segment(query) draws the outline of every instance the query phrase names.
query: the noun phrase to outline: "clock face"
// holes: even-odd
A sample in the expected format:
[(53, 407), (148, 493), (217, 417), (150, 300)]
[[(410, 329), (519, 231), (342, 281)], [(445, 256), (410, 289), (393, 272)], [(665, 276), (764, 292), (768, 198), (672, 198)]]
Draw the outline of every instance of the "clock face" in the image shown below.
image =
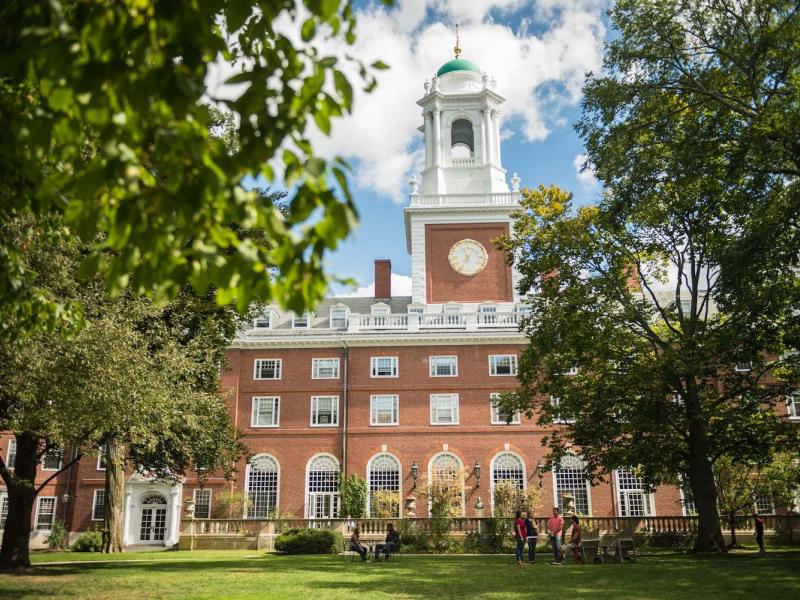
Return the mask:
[(483, 245), (476, 241), (471, 239), (464, 239), (453, 245), (449, 252), (448, 259), (451, 266), (455, 271), (463, 275), (472, 276), (478, 273), (485, 268), (488, 260), (488, 255)]

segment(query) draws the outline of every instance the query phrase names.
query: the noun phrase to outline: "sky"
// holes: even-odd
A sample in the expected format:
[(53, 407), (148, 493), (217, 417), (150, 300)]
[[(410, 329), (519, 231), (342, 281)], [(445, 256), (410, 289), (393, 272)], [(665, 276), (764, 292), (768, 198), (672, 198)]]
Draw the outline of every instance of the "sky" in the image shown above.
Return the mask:
[(599, 187), (590, 172), (579, 172), (585, 158), (583, 144), (572, 127), (580, 116), (581, 89), (587, 72), (601, 71), (603, 45), (609, 34), (606, 12), (610, 0), (398, 0), (391, 9), (374, 0), (357, 1), (357, 42), (351, 49), (330, 41), (320, 51), (341, 55), (348, 52), (369, 63), (379, 58), (391, 67), (378, 73), (378, 88), (371, 94), (356, 92), (352, 114), (336, 120), (329, 137), (313, 131), (311, 137), (319, 156), (344, 156), (353, 167), (350, 183), (360, 215), (360, 226), (327, 260), (329, 273), (357, 280), (357, 289), (334, 285), (334, 295), (372, 295), (373, 259), (388, 258), (392, 263), (394, 295), (410, 295), (410, 255), (406, 252), (403, 207), (408, 204), (408, 180), (422, 169), (421, 109), (415, 103), (423, 94), (423, 85), (442, 64), (453, 58), (456, 22), (460, 27), (462, 55), (498, 81), (495, 90), (507, 100), (502, 107), (502, 160), (508, 179), (517, 172), (524, 188), (553, 183), (574, 193), (578, 204), (593, 202), (599, 197)]

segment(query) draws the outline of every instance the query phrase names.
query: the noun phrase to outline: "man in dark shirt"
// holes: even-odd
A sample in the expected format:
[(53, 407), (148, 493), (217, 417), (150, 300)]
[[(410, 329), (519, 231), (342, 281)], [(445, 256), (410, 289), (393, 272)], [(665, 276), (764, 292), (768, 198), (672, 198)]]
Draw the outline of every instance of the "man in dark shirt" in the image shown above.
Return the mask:
[(759, 547), (759, 553), (765, 553), (764, 541), (763, 540), (764, 536), (764, 532), (765, 526), (763, 517), (756, 513), (755, 516), (755, 538), (757, 543)]
[(387, 526), (387, 534), (383, 543), (376, 544), (375, 549), (375, 559), (376, 561), (380, 559), (380, 553), (383, 552), (386, 560), (388, 560), (391, 552), (395, 552), (400, 546), (400, 538), (399, 534), (395, 529), (392, 523), (388, 523)]

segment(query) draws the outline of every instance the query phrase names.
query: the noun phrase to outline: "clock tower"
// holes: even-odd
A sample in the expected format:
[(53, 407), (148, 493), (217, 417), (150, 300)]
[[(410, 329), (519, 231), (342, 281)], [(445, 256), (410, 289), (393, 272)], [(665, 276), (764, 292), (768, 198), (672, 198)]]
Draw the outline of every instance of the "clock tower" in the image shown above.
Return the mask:
[(464, 304), (511, 303), (516, 301), (515, 275), (507, 264), (505, 254), (496, 248), (494, 240), (510, 232), (511, 215), (519, 206), (519, 178), (514, 174), (509, 188), (501, 159), (500, 128), (500, 107), (505, 100), (494, 91), (495, 81), (470, 61), (460, 58), (461, 50), (457, 43), (454, 59), (441, 66), (434, 77), (424, 85), (424, 95), (417, 103), (422, 108), (425, 163), (420, 180), (415, 176), (410, 182), (410, 204), (405, 209), (407, 247), (412, 256), (412, 300), (415, 304), (457, 307)]

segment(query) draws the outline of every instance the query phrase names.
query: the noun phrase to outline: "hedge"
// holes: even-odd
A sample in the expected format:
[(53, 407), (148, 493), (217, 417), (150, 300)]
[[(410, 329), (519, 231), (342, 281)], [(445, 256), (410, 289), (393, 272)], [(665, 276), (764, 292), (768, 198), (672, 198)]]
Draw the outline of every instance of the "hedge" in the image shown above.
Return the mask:
[(322, 529), (290, 529), (276, 538), (275, 545), (276, 551), (281, 554), (336, 554), (343, 548), (343, 537), (340, 532)]

